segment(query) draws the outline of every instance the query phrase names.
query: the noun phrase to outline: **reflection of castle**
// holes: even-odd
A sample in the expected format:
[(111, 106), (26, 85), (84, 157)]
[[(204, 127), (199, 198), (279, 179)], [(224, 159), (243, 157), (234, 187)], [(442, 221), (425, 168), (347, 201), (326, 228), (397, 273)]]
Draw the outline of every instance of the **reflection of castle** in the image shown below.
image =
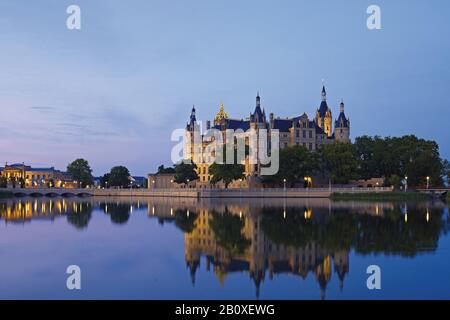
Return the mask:
[(229, 273), (238, 272), (247, 272), (255, 284), (257, 298), (259, 294), (261, 283), (265, 278), (267, 270), (271, 280), (274, 274), (288, 273), (300, 276), (305, 279), (309, 273), (313, 273), (320, 286), (322, 299), (324, 298), (326, 287), (331, 278), (332, 270), (332, 262), (334, 262), (334, 269), (338, 274), (342, 288), (345, 275), (349, 270), (348, 252), (344, 251), (336, 252), (331, 252), (323, 249), (314, 243), (309, 243), (305, 248), (296, 248), (275, 244), (266, 237), (261, 227), (261, 215), (247, 214), (243, 215), (241, 211), (233, 212), (234, 215), (239, 215), (244, 223), (242, 234), (252, 244), (242, 253), (233, 253), (218, 244), (213, 231), (210, 226), (211, 215), (208, 210), (201, 208), (192, 233), (185, 233), (185, 258), (190, 271), (193, 283), (195, 282), (195, 273), (200, 264), (201, 256), (206, 256), (206, 267), (209, 271), (212, 263), (214, 272), (222, 285)]

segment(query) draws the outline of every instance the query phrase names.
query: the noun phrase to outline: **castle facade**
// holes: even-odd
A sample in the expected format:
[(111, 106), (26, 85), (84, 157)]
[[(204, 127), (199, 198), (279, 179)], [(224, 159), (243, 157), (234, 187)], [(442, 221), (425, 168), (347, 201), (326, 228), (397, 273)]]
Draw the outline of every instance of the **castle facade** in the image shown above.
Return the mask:
[[(345, 106), (342, 100), (339, 107), (339, 114), (333, 123), (332, 111), (327, 102), (327, 93), (324, 85), (321, 94), (321, 102), (319, 106), (316, 110), (315, 117), (311, 120), (306, 113), (297, 116), (284, 118), (276, 117), (271, 112), (267, 118), (265, 109), (261, 104), (261, 99), (258, 93), (254, 110), (247, 118), (243, 119), (231, 118), (225, 110), (224, 106), (221, 102), (219, 110), (215, 117), (212, 126), (210, 121), (206, 121), (206, 129), (216, 129), (223, 133), (223, 141), (225, 141), (225, 132), (230, 129), (233, 130), (241, 130), (247, 133), (250, 129), (254, 129), (258, 133), (262, 129), (266, 129), (269, 136), (276, 129), (279, 133), (279, 149), (295, 146), (302, 146), (311, 151), (315, 151), (322, 145), (332, 143), (336, 141), (346, 143), (350, 143), (350, 121), (345, 114)], [(208, 182), (211, 177), (208, 171), (209, 164), (196, 161), (192, 158), (197, 150), (193, 150), (195, 144), (193, 142), (194, 133), (200, 132), (200, 126), (196, 118), (196, 110), (193, 106), (186, 130), (189, 138), (188, 142), (184, 147), (191, 152), (185, 152), (185, 159), (188, 158), (196, 163), (200, 182)], [(244, 162), (246, 176), (258, 176), (260, 168), (258, 164), (251, 164), (247, 161)], [(202, 150), (206, 147), (208, 143), (203, 142), (202, 146)]]

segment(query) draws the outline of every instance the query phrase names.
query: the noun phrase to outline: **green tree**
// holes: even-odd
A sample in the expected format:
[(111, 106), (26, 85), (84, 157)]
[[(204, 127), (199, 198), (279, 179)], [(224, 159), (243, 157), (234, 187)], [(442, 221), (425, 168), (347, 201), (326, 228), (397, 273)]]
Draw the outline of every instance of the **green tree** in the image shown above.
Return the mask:
[(92, 184), (93, 183), (92, 170), (89, 165), (88, 161), (84, 159), (77, 159), (68, 165), (67, 170), (68, 173), (72, 176), (73, 180), (78, 181), (79, 185), (81, 185), (81, 187), (85, 187)]
[(160, 174), (173, 174), (177, 171), (174, 170), (176, 169), (172, 167), (165, 168), (165, 166), (164, 165), (160, 165), (158, 168), (157, 173)]
[(402, 182), (402, 178), (395, 174), (393, 174), (387, 179), (386, 184), (389, 186), (393, 186), (393, 187), (398, 189), (400, 186)]
[(107, 188), (109, 183), (110, 177), (110, 173), (108, 173), (104, 174), (101, 178), (100, 176), (100, 186), (103, 188)]
[(191, 163), (189, 164), (183, 162), (179, 162), (181, 163), (175, 165), (175, 172), (174, 181), (179, 184), (183, 183), (187, 183), (187, 181), (194, 181), (198, 179), (198, 176), (195, 170), (197, 169), (196, 165)]
[[(238, 163), (237, 154), (237, 150), (235, 147), (234, 152), (234, 158), (232, 164), (214, 162), (209, 168), (209, 172), (212, 176), (210, 183), (214, 185), (215, 184), (221, 181), (225, 184), (225, 188), (228, 188), (229, 184), (235, 180), (241, 179), (245, 178), (244, 172), (246, 167), (242, 164)], [(224, 146), (223, 153), (223, 159), (227, 159), (226, 149)]]
[(112, 187), (122, 187), (126, 188), (129, 187), (130, 183), (130, 173), (128, 169), (126, 167), (122, 166), (116, 166), (111, 169), (109, 176), (109, 185)]
[(284, 179), (286, 179), (287, 185), (291, 187), (299, 183), (303, 184), (305, 177), (314, 175), (318, 169), (318, 163), (317, 154), (309, 151), (304, 146), (294, 146), (292, 147), (285, 148), (280, 151), (279, 166), (279, 170), (276, 175), (263, 177), (263, 182), (270, 183), (275, 183), (279, 185), (284, 184)]
[(393, 176), (403, 177), (408, 176), (408, 184), (412, 186), (424, 185), (426, 182), (426, 177), (430, 177), (431, 182), (436, 185), (442, 184), (442, 169), (444, 164), (440, 158), (439, 152), (439, 148), (436, 142), (420, 139), (413, 135), (399, 137), (391, 137), (381, 138), (377, 136), (373, 138), (366, 136), (356, 138), (355, 145), (358, 161), (358, 175), (362, 178), (366, 179), (374, 177), (385, 177), (389, 180)]
[(447, 185), (447, 187), (450, 183), (450, 163), (448, 160), (444, 159), (442, 162), (442, 177), (445, 181)]
[(324, 174), (329, 176), (333, 183), (344, 184), (348, 183), (353, 178), (357, 177), (358, 161), (355, 146), (351, 144), (336, 142), (335, 143), (322, 146), (319, 150), (319, 154), (321, 165), (321, 169)]

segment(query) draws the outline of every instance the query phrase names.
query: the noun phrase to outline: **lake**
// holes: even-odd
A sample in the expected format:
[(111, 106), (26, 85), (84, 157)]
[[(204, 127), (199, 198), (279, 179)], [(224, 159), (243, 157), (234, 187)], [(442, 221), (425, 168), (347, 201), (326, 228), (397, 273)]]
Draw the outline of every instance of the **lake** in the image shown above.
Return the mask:
[[(427, 203), (353, 202), (335, 202), (325, 199), (234, 199), (97, 198), (18, 198), (0, 201), (0, 299), (7, 299), (309, 299), (450, 299), (450, 222), (448, 205), (440, 201)], [(66, 268), (75, 264), (81, 268), (81, 290), (68, 290)], [(372, 265), (379, 266), (381, 273), (381, 290), (369, 290), (367, 286), (367, 268)]]

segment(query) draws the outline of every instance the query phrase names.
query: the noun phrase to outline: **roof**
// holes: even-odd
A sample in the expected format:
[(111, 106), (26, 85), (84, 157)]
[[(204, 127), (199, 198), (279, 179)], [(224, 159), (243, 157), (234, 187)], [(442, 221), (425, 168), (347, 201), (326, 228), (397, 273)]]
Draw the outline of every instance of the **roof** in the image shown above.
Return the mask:
[[(225, 123), (227, 129), (232, 129), (234, 130), (241, 129), (244, 131), (246, 131), (250, 129), (250, 123), (248, 120), (230, 119), (224, 119)], [(221, 129), (220, 125), (217, 125), (212, 128), (218, 129), (220, 130)]]
[(33, 168), (29, 167), (28, 169), (27, 167), (27, 171), (34, 172), (52, 172), (57, 171), (54, 167), (46, 168)]
[(319, 110), (320, 117), (325, 117), (326, 113), (329, 109), (329, 108), (327, 104), (326, 100), (324, 100), (321, 102), (318, 112)]
[(291, 128), (293, 123), (293, 119), (274, 119), (273, 122), (273, 129), (277, 129), (281, 132), (288, 132), (290, 128)]
[(335, 122), (335, 128), (345, 128), (349, 127), (349, 122), (347, 118), (346, 117), (344, 112), (341, 112), (339, 115), (338, 119)]

